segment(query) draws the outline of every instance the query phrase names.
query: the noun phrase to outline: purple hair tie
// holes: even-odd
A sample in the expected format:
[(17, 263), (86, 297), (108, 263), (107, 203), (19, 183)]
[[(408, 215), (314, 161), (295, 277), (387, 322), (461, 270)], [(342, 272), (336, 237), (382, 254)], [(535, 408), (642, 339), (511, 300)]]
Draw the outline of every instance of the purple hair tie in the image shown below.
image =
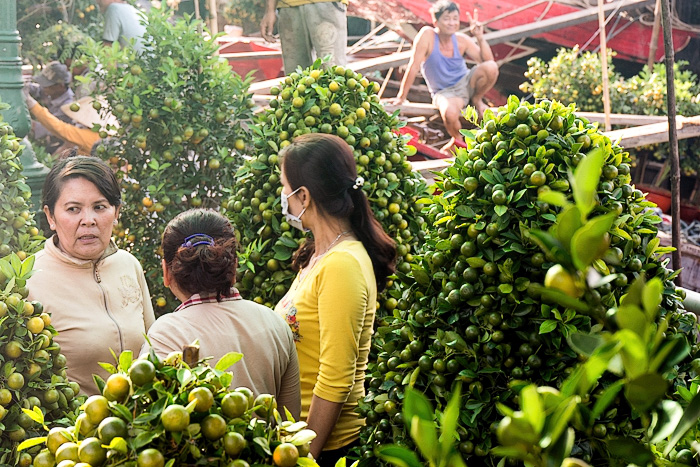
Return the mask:
[[(206, 234), (194, 234), (185, 238), (185, 242), (180, 246), (186, 248), (195, 247), (201, 245), (207, 245), (214, 246), (214, 238)], [(199, 238), (199, 240), (193, 242), (193, 239), (196, 239)]]

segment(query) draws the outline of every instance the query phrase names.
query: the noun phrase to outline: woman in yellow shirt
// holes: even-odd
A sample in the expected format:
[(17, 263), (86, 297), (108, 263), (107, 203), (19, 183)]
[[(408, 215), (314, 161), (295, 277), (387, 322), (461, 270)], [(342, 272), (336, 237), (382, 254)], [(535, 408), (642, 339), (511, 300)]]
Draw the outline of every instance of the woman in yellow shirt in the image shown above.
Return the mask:
[(360, 428), (364, 422), (355, 411), (358, 400), (364, 396), (364, 381), (375, 314), (377, 291), (383, 289), (388, 275), (393, 274), (395, 262), (395, 244), (374, 217), (362, 187), (364, 182), (357, 174), (352, 149), (339, 137), (315, 133), (300, 136), (281, 152), (282, 209), (289, 225), (313, 233), (293, 256), (293, 265), (299, 272), (289, 291), (276, 307), (276, 311), (290, 324), (295, 338), (299, 360), (302, 402), (302, 416), (318, 435), (311, 445), (311, 452), (321, 466), (332, 466), (358, 441)]

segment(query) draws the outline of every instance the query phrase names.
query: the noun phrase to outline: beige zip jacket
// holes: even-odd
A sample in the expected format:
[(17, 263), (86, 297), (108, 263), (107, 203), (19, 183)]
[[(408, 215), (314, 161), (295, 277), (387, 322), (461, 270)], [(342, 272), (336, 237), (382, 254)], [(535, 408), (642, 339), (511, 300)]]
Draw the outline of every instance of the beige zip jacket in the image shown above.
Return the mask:
[(113, 242), (97, 262), (75, 259), (57, 248), (55, 236), (47, 240), (43, 250), (36, 254), (35, 272), (28, 282), (29, 298), (41, 302), (45, 311), (51, 314), (52, 324), (59, 334), (55, 339), (67, 360), (67, 373), (70, 380), (78, 382), (83, 393), (89, 395), (96, 394), (97, 390), (92, 375), (97, 374), (105, 379), (110, 375), (99, 366), (99, 362), (115, 364), (110, 349), (118, 355), (124, 350), (132, 350), (135, 359), (145, 339), (145, 335), (155, 319), (148, 288), (141, 265), (129, 252), (118, 249)]

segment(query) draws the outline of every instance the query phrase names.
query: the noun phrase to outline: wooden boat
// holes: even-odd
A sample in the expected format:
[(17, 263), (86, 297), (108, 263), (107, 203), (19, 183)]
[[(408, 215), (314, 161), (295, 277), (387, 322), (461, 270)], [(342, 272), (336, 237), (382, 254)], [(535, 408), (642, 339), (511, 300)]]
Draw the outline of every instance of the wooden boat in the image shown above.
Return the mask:
[[(454, 0), (460, 6), (461, 20), (466, 26), (469, 22), (468, 14), (475, 10), (479, 12), (479, 19), (487, 23), (488, 29), (503, 30), (550, 20), (565, 15), (596, 7), (596, 0)], [(624, 14), (615, 14), (606, 26), (608, 48), (616, 52), (617, 58), (644, 63), (648, 60), (654, 17), (652, 0), (643, 8), (629, 11)], [(366, 0), (362, 2), (350, 2), (349, 14), (396, 26), (402, 23), (408, 23), (420, 26), (432, 23), (429, 11), (432, 3), (427, 0)], [(532, 35), (532, 38), (571, 48), (579, 44), (583, 50), (595, 50), (599, 47), (597, 18), (590, 21)], [(692, 38), (698, 37), (700, 28), (683, 23), (676, 14), (674, 18), (673, 41), (676, 53), (689, 45)], [(663, 38), (659, 35), (655, 60), (662, 60), (664, 51)], [(676, 0), (676, 11), (686, 2), (693, 2), (697, 0)]]

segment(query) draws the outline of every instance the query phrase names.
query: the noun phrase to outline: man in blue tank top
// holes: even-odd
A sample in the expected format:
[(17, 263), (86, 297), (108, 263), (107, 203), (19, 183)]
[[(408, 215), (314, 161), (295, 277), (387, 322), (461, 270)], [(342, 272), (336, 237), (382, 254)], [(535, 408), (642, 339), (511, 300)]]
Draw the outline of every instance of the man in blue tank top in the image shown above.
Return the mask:
[[(487, 107), (482, 98), (494, 85), (498, 77), (498, 68), (490, 48), (483, 36), (483, 27), (478, 21), (477, 10), (472, 17), (468, 13), (473, 39), (457, 31), (460, 29), (459, 6), (450, 0), (439, 0), (431, 8), (434, 27), (427, 26), (421, 29), (414, 40), (413, 52), (394, 103), (398, 105), (404, 102), (420, 68), (433, 98), (433, 103), (439, 110), (451, 139), (440, 151), (447, 153), (452, 150), (457, 139), (462, 137), (459, 132), (461, 111), (469, 104), (473, 105), (481, 116)], [(477, 63), (472, 69), (468, 69), (464, 60), (465, 55)]]

